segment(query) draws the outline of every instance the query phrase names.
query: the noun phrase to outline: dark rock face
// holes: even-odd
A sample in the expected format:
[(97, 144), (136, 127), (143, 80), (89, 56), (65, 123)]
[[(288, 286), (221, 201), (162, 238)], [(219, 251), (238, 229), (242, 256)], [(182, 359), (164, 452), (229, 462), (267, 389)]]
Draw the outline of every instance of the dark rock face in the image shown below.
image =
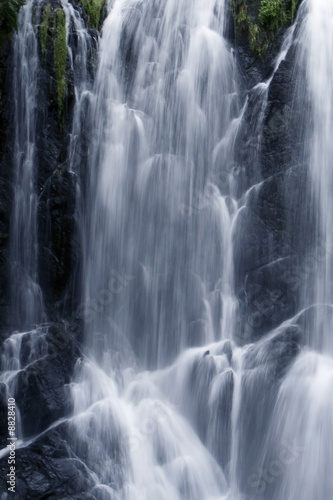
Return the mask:
[[(20, 471), (16, 481), (16, 498), (38, 499), (47, 498), (53, 499), (66, 498), (71, 499), (88, 491), (95, 485), (88, 468), (73, 454), (67, 441), (68, 435), (68, 429), (65, 424), (61, 424), (36, 440), (28, 447), (16, 451), (16, 470)], [(1, 478), (1, 486), (2, 492), (6, 490), (5, 479), (8, 469), (7, 459), (3, 458), (0, 462)], [(85, 498), (80, 496), (77, 498)]]
[[(292, 167), (302, 169), (302, 163), (307, 156), (306, 145), (304, 140), (305, 130), (308, 125), (302, 118), (301, 113), (304, 108), (310, 109), (310, 103), (307, 94), (306, 88), (302, 88), (302, 83), (305, 79), (304, 69), (298, 65), (297, 56), (297, 42), (293, 42), (285, 58), (280, 64), (269, 86), (268, 101), (263, 127), (261, 158), (260, 164), (263, 177), (283, 172)], [(298, 25), (295, 26), (295, 34), (297, 38)]]
[(270, 331), (295, 314), (298, 295), (298, 290), (293, 288), (289, 282), (290, 270), (296, 261), (296, 257), (285, 257), (272, 262), (252, 272), (247, 274), (244, 286), (244, 292), (245, 298), (241, 297), (243, 308), (241, 316), (243, 321), (239, 331), (240, 337), (239, 341), (259, 338), (264, 334)]
[(62, 310), (70, 305), (70, 298), (67, 304), (63, 303), (68, 289), (79, 258), (79, 244), (76, 237), (76, 176), (65, 168), (58, 167), (47, 181), (40, 197), (39, 212), (40, 241), (41, 245), (39, 255), (40, 261), (40, 283), (44, 291), (44, 298), (47, 304), (52, 304), (55, 309), (59, 303), (63, 305)]
[[(288, 318), (293, 316), (299, 308), (299, 293), (303, 283), (311, 274), (307, 261), (317, 244), (316, 223), (310, 201), (311, 197), (308, 163), (306, 132), (311, 124), (304, 123), (300, 115), (302, 109), (310, 107), (307, 90), (304, 86), (305, 79), (298, 61), (297, 34), (300, 26), (296, 23), (294, 39), (284, 59), (273, 75), (273, 60), (277, 53), (275, 49), (281, 46), (284, 28), (277, 35), (276, 44), (266, 53), (264, 66), (266, 75), (253, 59), (253, 52), (246, 38), (236, 38), (236, 50), (242, 68), (246, 67), (247, 61), (252, 57), (252, 70), (243, 75), (245, 88), (271, 75), (271, 81), (253, 87), (248, 93), (248, 102), (243, 121), (237, 140), (236, 163), (247, 171), (245, 189), (256, 184), (240, 203), (244, 205), (238, 216), (234, 236), (235, 285), (240, 303), (241, 317), (236, 335), (239, 342), (244, 343), (257, 339)], [(254, 16), (260, 2), (247, 2), (250, 14)], [(260, 80), (255, 81), (254, 72)]]
[[(40, 195), (38, 210), (39, 252), (38, 266), (39, 270), (39, 280), (43, 293), (48, 316), (53, 319), (59, 318), (59, 308), (65, 314), (69, 312), (70, 301), (64, 299), (68, 296), (72, 276), (77, 266), (79, 257), (77, 249), (75, 216), (76, 206), (76, 176), (68, 171), (69, 165), (64, 163), (69, 154), (70, 134), (72, 127), (73, 111), (75, 100), (73, 78), (68, 56), (66, 66), (66, 93), (62, 111), (60, 111), (55, 70), (55, 63), (54, 32), (48, 28), (44, 54), (40, 46), (41, 73), (39, 77), (39, 101), (37, 121), (37, 188)], [(53, 12), (61, 6), (56, 0), (48, 2)], [(39, 26), (39, 42), (41, 36)]]
[[(103, 498), (103, 489), (99, 488), (97, 478), (106, 462), (109, 464), (107, 476), (101, 479), (116, 489), (122, 487), (126, 478), (121, 467), (126, 459), (126, 450), (120, 448), (122, 436), (116, 436), (112, 431), (112, 421), (105, 427), (108, 437), (95, 435), (93, 420), (86, 436), (81, 436), (77, 422), (66, 421), (57, 425), (38, 437), (27, 447), (16, 450), (16, 470), (20, 470), (16, 482), (16, 498), (36, 499), (40, 499), (97, 500)], [(6, 456), (0, 460), (0, 469), (1, 473), (0, 486), (1, 491), (6, 491), (5, 480), (8, 467)], [(93, 448), (91, 440), (99, 446), (100, 454), (92, 463), (90, 459), (90, 451), (89, 447)]]
[(316, 270), (307, 263), (309, 251), (315, 246), (315, 222), (311, 214), (308, 200), (310, 196), (306, 174), (302, 168), (296, 167), (268, 178), (252, 191), (237, 222), (239, 229), (235, 234), (234, 247), (235, 253), (236, 284), (242, 312), (242, 321), (237, 334), (248, 340), (262, 335), (296, 313), (299, 302), (299, 294), (306, 279)]
[[(14, 369), (18, 366), (19, 370), (10, 383), (9, 388), (11, 394), (18, 403), (22, 436), (31, 437), (43, 431), (58, 419), (69, 415), (72, 410), (72, 403), (69, 386), (75, 363), (81, 355), (78, 342), (80, 331), (78, 327), (55, 324), (50, 326), (41, 326), (36, 330), (23, 334), (20, 340), (16, 339), (16, 349), (11, 339), (6, 340), (2, 348), (5, 357), (4, 362), (9, 363)], [(1, 387), (1, 397), (8, 398), (4, 387)], [(4, 406), (1, 402), (0, 409)]]
[(36, 434), (44, 430), (54, 421), (69, 414), (72, 408), (69, 398), (69, 390), (68, 386), (69, 378), (68, 373), (62, 373), (62, 366), (56, 363), (51, 363), (47, 359), (36, 361), (33, 366), (28, 368), (19, 374), (16, 381), (17, 385), (17, 389), (14, 394), (15, 399), (20, 402), (20, 409), (22, 428), (23, 434), (28, 437)]
[(7, 388), (5, 384), (1, 382), (0, 387), (0, 441), (0, 447), (6, 446), (7, 442), (8, 433), (7, 418), (7, 411), (8, 413), (7, 405)]
[[(76, 298), (76, 289), (80, 256), (78, 235), (76, 224), (77, 177), (69, 171), (68, 159), (69, 155), (70, 135), (72, 131), (75, 99), (74, 90), (74, 77), (68, 54), (65, 69), (66, 93), (60, 110), (57, 92), (57, 76), (55, 68), (55, 30), (53, 18), (46, 26), (45, 37), (42, 48), (41, 35), (41, 25), (46, 7), (50, 8), (52, 15), (62, 7), (58, 0), (51, 0), (44, 3), (41, 10), (41, 19), (35, 19), (37, 36), (39, 45), (40, 71), (38, 75), (38, 104), (36, 122), (36, 189), (39, 196), (38, 217), (38, 239), (39, 253), (38, 258), (39, 280), (44, 296), (47, 315), (52, 321), (70, 313)], [(13, 44), (17, 22), (14, 11), (7, 6), (13, 0), (6, 0), (0, 8), (0, 22), (1, 26), (0, 43), (0, 203), (0, 334), (9, 329), (9, 282), (10, 268), (9, 245), (10, 217), (12, 212), (14, 172), (13, 150), (15, 133), (13, 95)], [(91, 43), (87, 69), (89, 78), (93, 81), (96, 64), (97, 32), (90, 28)], [(68, 38), (73, 57), (77, 49), (77, 34), (71, 23)], [(77, 7), (90, 27), (90, 21), (79, 1), (72, 2)], [(101, 17), (106, 15), (105, 9), (101, 10)], [(20, 2), (14, 2), (18, 10)]]
[(2, 18), (2, 9), (6, 6), (1, 6), (0, 11), (0, 118), (0, 225), (0, 335), (5, 332), (8, 325), (9, 309), (8, 311), (9, 295), (9, 286), (8, 282), (9, 276), (9, 232), (12, 192), (11, 179), (12, 181), (12, 170), (11, 165), (13, 138), (13, 108), (11, 96), (12, 80), (13, 46), (11, 33), (8, 33), (8, 26), (5, 27), (6, 20)]

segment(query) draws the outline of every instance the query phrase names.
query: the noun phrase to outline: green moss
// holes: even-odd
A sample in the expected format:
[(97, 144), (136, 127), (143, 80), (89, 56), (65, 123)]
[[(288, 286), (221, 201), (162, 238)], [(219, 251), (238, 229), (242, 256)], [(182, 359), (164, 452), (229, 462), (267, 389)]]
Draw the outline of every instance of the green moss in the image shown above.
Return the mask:
[(18, 25), (18, 13), (21, 6), (25, 3), (24, 0), (1, 0), (0, 9), (0, 30), (2, 34), (11, 34), (13, 30), (16, 30)]
[(258, 49), (258, 45), (260, 34), (260, 30), (258, 25), (252, 22), (249, 24), (248, 30), (249, 28), (249, 35), (250, 49), (254, 51)]
[(298, 4), (298, 0), (292, 0), (291, 3), (291, 20), (294, 20), (296, 13)]
[(67, 52), (66, 18), (62, 9), (59, 8), (55, 10), (54, 15), (55, 22), (54, 23), (54, 66), (57, 88), (56, 87), (57, 96), (58, 110), (60, 117), (63, 113), (64, 102), (67, 90), (66, 70)]
[(0, 0), (0, 102), (2, 101), (5, 93), (4, 88), (5, 77), (7, 69), (6, 60), (6, 55), (9, 49), (8, 48), (11, 41), (13, 32), (18, 29), (18, 14), (21, 7), (24, 3), (24, 0)]
[(83, 6), (87, 14), (94, 29), (98, 30), (100, 25), (103, 10), (106, 5), (106, 0), (81, 0)]
[[(262, 57), (274, 41), (276, 33), (283, 27), (290, 23), (294, 18), (297, 10), (298, 0), (261, 0), (259, 11), (255, 11), (249, 0), (231, 0), (231, 5), (233, 14), (236, 24), (236, 32), (238, 35), (242, 32), (248, 34), (249, 45), (252, 51), (256, 52)], [(251, 15), (249, 11), (251, 5)]]
[(251, 20), (248, 15), (246, 4), (242, 4), (244, 5), (241, 5), (238, 13), (237, 22), (240, 25), (244, 23), (248, 23)]
[(40, 26), (40, 44), (42, 55), (45, 57), (47, 49), (47, 43), (50, 25), (50, 23), (52, 19), (52, 15), (51, 4), (47, 4), (43, 10), (42, 16), (42, 20)]
[(66, 17), (62, 9), (58, 8), (53, 11), (50, 2), (43, 9), (39, 31), (39, 39), (42, 56), (46, 59), (49, 40), (50, 37), (51, 39), (53, 50), (53, 61), (56, 85), (56, 96), (59, 118), (62, 118), (64, 109), (64, 104), (67, 90), (66, 66), (68, 53), (67, 42)]
[(241, 32), (247, 32), (249, 39), (249, 43), (251, 50), (256, 51), (260, 53), (260, 29), (258, 25), (252, 19), (248, 12), (248, 9), (245, 0), (232, 0), (232, 9), (234, 17), (236, 21), (236, 30), (238, 34)]
[(272, 33), (276, 33), (280, 28), (287, 24), (289, 17), (287, 12), (287, 8), (285, 0), (261, 0), (261, 4), (258, 17), (259, 17), (259, 21), (262, 27)]

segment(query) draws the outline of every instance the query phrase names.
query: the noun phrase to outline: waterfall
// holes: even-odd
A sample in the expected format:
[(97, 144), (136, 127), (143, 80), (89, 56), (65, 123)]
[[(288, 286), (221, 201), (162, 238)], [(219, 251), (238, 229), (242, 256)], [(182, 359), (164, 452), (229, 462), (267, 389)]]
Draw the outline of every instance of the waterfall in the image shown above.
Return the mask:
[(19, 25), (14, 44), (14, 98), (15, 120), (14, 169), (15, 174), (14, 189), (14, 198), (11, 222), (11, 299), (11, 319), (14, 326), (29, 327), (41, 321), (43, 317), (43, 298), (38, 282), (38, 251), (37, 218), (38, 196), (36, 184), (36, 125), (37, 103), (37, 75), (40, 68), (39, 64), (38, 45), (33, 19), (34, 0), (30, 0), (20, 11), (18, 23)]
[[(73, 114), (73, 122), (69, 150), (69, 156), (70, 170), (78, 175), (87, 156), (87, 151), (83, 151), (85, 146), (84, 141), (88, 139), (86, 136), (84, 114), (88, 105), (92, 83), (92, 79), (89, 70), (89, 60), (92, 56), (94, 47), (94, 43), (79, 13), (68, 0), (62, 0), (62, 5), (66, 18), (66, 22), (67, 44), (70, 62), (71, 70), (73, 72), (74, 82), (75, 104)], [(75, 44), (72, 40), (75, 35)], [(76, 48), (73, 50), (72, 45)]]
[[(312, 106), (312, 115), (310, 123), (310, 151), (309, 166), (312, 182), (312, 201), (317, 218), (317, 230), (319, 237), (319, 244), (313, 259), (316, 270), (315, 284), (309, 283), (307, 292), (311, 297), (313, 302), (320, 305), (333, 305), (333, 235), (332, 231), (333, 223), (333, 201), (332, 197), (333, 175), (333, 146), (331, 138), (331, 132), (333, 124), (333, 80), (330, 68), (330, 62), (333, 51), (333, 36), (332, 32), (333, 14), (333, 6), (330, 2), (320, 1), (309, 1), (307, 5), (308, 11), (301, 42), (302, 46), (301, 60), (303, 60), (306, 68), (308, 90)], [(326, 314), (323, 309), (317, 311), (314, 327), (321, 350), (333, 354), (333, 343), (331, 334), (333, 317), (329, 310)]]
[[(237, 71), (232, 53), (224, 37), (225, 19), (224, 2), (196, 0), (193, 4), (169, 0), (162, 3), (120, 0), (114, 2), (103, 27), (98, 69), (93, 89), (89, 96), (89, 111), (86, 126), (92, 133), (88, 151), (89, 182), (85, 181), (84, 250), (84, 301), (79, 309), (85, 320), (87, 345), (94, 361), (78, 363), (73, 385), (74, 415), (72, 423), (76, 453), (81, 457), (88, 435), (94, 443), (86, 462), (97, 476), (94, 491), (106, 498), (139, 499), (155, 498), (180, 500), (225, 499), (228, 488), (222, 466), (228, 467), (231, 457), (231, 419), (233, 370), (231, 338), (236, 317), (237, 303), (234, 292), (232, 236), (233, 222), (238, 209), (237, 168), (233, 160), (233, 149), (245, 108), (241, 109), (237, 91)], [(222, 404), (226, 411), (225, 421), (220, 425), (219, 412)], [(230, 434), (214, 440), (220, 427)], [(113, 423), (111, 432), (105, 429), (105, 418)], [(118, 460), (112, 459), (111, 450), (118, 450)], [(156, 369), (150, 373), (142, 372), (145, 368)]]
[(169, 0), (161, 2), (115, 1), (104, 25), (100, 48), (100, 59), (90, 114), (95, 140), (91, 147), (86, 254), (84, 282), (88, 337), (93, 338), (92, 332), (98, 332), (103, 338), (103, 352), (112, 349), (115, 335), (127, 337), (142, 365), (153, 367), (162, 366), (171, 361), (187, 346), (197, 346), (232, 335), (232, 323), (236, 308), (233, 290), (232, 240), (231, 236), (232, 222), (237, 206), (233, 191), (234, 179), (237, 175), (233, 160), (233, 150), (240, 110), (237, 94), (237, 72), (232, 54), (223, 35), (225, 21), (224, 2), (207, 1), (181, 2)]
[[(77, 176), (77, 226), (82, 248), (82, 301), (72, 317), (59, 324), (44, 323), (43, 300), (38, 283), (38, 257), (36, 167), (38, 74), (40, 70), (35, 23), (40, 16), (40, 1), (31, 0), (21, 9), (14, 49), (15, 75), (15, 169), (13, 213), (11, 223), (12, 293), (11, 311), (22, 329), (36, 329), (13, 334), (2, 344), (0, 390), (17, 399), (17, 457), (26, 465), (31, 449), (53, 466), (50, 482), (61, 480), (61, 496), (102, 500), (328, 500), (333, 497), (331, 436), (333, 431), (332, 381), (333, 271), (332, 267), (333, 111), (333, 3), (326, 0), (304, 0), (293, 25), (286, 31), (280, 50), (264, 80), (245, 92), (234, 53), (225, 35), (231, 6), (224, 0), (111, 0), (100, 36), (87, 29), (81, 6), (68, 0), (59, 1), (66, 18), (68, 64), (74, 97), (66, 163), (71, 175)], [(291, 110), (304, 118), (297, 131), (302, 140), (297, 176), (309, 174), (311, 197), (301, 219), (313, 214), (316, 226), (305, 251), (306, 278), (286, 284), (300, 295), (296, 310), (284, 320), (261, 335), (242, 316), (241, 299), (252, 271), (262, 272), (263, 280), (275, 279), (266, 267), (295, 257), (289, 242), (276, 243), (275, 225), (258, 235), (250, 234), (270, 219), (261, 214), (282, 200), (271, 200), (270, 182), (280, 182), (288, 195), (288, 172), (260, 169), (272, 88), (280, 83), (290, 61)], [(25, 421), (33, 402), (23, 399), (32, 392), (39, 399), (38, 389), (47, 393), (31, 426)], [(237, 281), (236, 251), (251, 261), (240, 285)], [(84, 322), (83, 347), (69, 328), (78, 318)], [(238, 151), (250, 122), (254, 141)], [(80, 487), (71, 490), (64, 478), (68, 470)], [(255, 282), (245, 301), (256, 303)], [(95, 76), (90, 65), (98, 48), (98, 62)], [(279, 300), (281, 289), (272, 289), (271, 300)], [(50, 495), (53, 484), (33, 495)], [(265, 247), (267, 262), (255, 257)], [(290, 116), (283, 126), (293, 134)], [(259, 302), (261, 316), (271, 312)], [(0, 452), (0, 461), (8, 456), (5, 446)], [(249, 153), (245, 167), (240, 159)]]
[[(233, 243), (239, 215), (262, 186), (261, 182), (242, 193), (241, 176), (235, 158), (236, 141), (249, 105), (249, 99), (241, 106), (236, 65), (224, 36), (224, 3), (196, 1), (191, 4), (169, 0), (161, 3), (115, 0), (102, 30), (98, 71), (89, 100), (88, 125), (94, 139), (90, 141), (84, 225), (84, 299), (82, 306), (88, 347), (93, 360), (78, 365), (72, 389), (75, 408), (72, 422), (76, 451), (81, 457), (88, 435), (95, 443), (86, 461), (97, 476), (94, 492), (113, 499), (210, 499), (293, 500), (300, 490), (303, 498), (328, 500), (333, 490), (324, 460), (331, 464), (331, 454), (325, 442), (331, 431), (331, 404), (323, 394), (331, 378), (331, 359), (316, 351), (320, 343), (314, 341), (299, 354), (301, 345), (307, 344), (295, 326), (303, 312), (253, 345), (237, 348), (232, 340), (236, 332), (237, 303), (234, 287)], [(309, 70), (307, 83), (313, 108), (306, 109), (311, 152), (309, 165), (314, 181), (313, 209), (318, 215), (318, 227), (328, 246), (329, 211), (328, 152), (328, 105), (322, 118), (322, 96)], [(286, 37), (270, 77), (252, 90), (258, 138), (254, 160), (258, 160), (270, 85), (294, 43), (304, 50), (300, 64), (313, 69), (311, 37), (317, 36), (307, 4)], [(328, 256), (317, 278), (326, 282), (325, 295), (307, 303), (331, 303)], [(110, 450), (118, 450), (119, 457), (110, 461)], [(105, 419), (112, 420), (112, 432), (105, 429)], [(328, 54), (318, 71), (327, 71)], [(315, 8), (325, 16), (318, 3)], [(314, 121), (308, 116), (314, 110)]]

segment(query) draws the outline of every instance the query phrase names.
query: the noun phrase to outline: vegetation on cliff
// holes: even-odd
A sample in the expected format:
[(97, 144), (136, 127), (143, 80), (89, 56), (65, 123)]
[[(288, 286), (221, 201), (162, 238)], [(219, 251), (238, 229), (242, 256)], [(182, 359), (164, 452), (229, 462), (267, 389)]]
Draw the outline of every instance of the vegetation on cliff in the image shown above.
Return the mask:
[(273, 43), (276, 35), (280, 29), (288, 25), (294, 20), (298, 4), (298, 0), (259, 0), (256, 2), (251, 2), (248, 0), (231, 0), (231, 6), (236, 25), (236, 36), (246, 32), (251, 50), (263, 56), (267, 50)]
[(68, 51), (67, 44), (67, 39), (66, 20), (65, 15), (62, 9), (58, 8), (53, 11), (50, 2), (43, 9), (39, 31), (39, 39), (42, 56), (45, 60), (47, 53), (48, 47), (52, 47), (53, 53), (53, 64), (56, 83), (56, 94), (59, 118), (63, 115), (64, 105), (67, 89), (66, 67)]
[(98, 30), (101, 24), (102, 18), (104, 17), (103, 12), (106, 6), (106, 0), (80, 0), (86, 13), (89, 18), (91, 24), (94, 29)]
[(40, 43), (41, 51), (44, 57), (46, 56), (47, 47), (47, 43), (50, 25), (50, 21), (52, 20), (52, 15), (51, 4), (47, 4), (44, 9), (42, 15), (42, 20), (40, 26)]
[(13, 30), (17, 28), (18, 18), (18, 13), (21, 6), (25, 3), (24, 0), (1, 0), (0, 7), (0, 36), (6, 36), (11, 35)]
[(58, 109), (60, 116), (63, 112), (64, 100), (66, 95), (67, 87), (66, 71), (67, 51), (66, 21), (63, 9), (55, 9), (55, 24), (54, 47), (54, 66), (57, 84), (57, 97)]
[(20, 7), (24, 4), (24, 0), (1, 0), (0, 7), (0, 101), (2, 100), (4, 80), (5, 76), (6, 68), (6, 59), (5, 54), (8, 48), (8, 45), (12, 37), (14, 30), (17, 29), (18, 21), (18, 14)]

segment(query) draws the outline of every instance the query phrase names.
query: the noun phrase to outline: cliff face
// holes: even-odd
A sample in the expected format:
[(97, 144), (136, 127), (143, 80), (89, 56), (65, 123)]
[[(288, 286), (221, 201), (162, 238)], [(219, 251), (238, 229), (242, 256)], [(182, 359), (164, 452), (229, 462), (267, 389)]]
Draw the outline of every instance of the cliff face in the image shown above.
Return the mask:
[(1, 3), (0, 8), (0, 119), (1, 123), (0, 132), (0, 222), (1, 226), (0, 235), (0, 314), (1, 330), (5, 330), (8, 325), (8, 305), (9, 297), (8, 288), (9, 244), (9, 221), (11, 209), (11, 205), (10, 201), (12, 196), (11, 183), (11, 152), (13, 132), (13, 109), (11, 97), (10, 98), (13, 79), (13, 33), (17, 26), (17, 15), (19, 8), (19, 3), (5, 1)]
[[(295, 313), (299, 302), (299, 293), (303, 283), (312, 273), (310, 266), (306, 266), (303, 275), (301, 270), (305, 259), (315, 242), (314, 220), (309, 207), (310, 189), (306, 161), (306, 147), (304, 143), (305, 124), (299, 114), (302, 109), (309, 106), (305, 92), (301, 92), (296, 80), (296, 45), (287, 39), (301, 2), (234, 1), (230, 7), (233, 28), (229, 35), (239, 62), (244, 88), (248, 101), (242, 128), (237, 140), (236, 157), (239, 170), (244, 177), (246, 187), (259, 183), (251, 192), (246, 208), (239, 219), (234, 243), (236, 279), (239, 300), (242, 306), (242, 318), (239, 324), (239, 342), (243, 342), (260, 337)], [(277, 60), (283, 46), (287, 49), (281, 62)], [(298, 30), (297, 23), (293, 29)]]
[[(66, 25), (65, 13), (60, 2), (53, 0), (43, 3), (39, 12), (35, 12), (34, 22), (38, 40), (38, 49), (40, 62), (39, 73), (36, 77), (38, 99), (36, 117), (36, 151), (34, 171), (35, 189), (38, 196), (38, 264), (39, 283), (43, 292), (47, 315), (50, 320), (70, 313), (74, 307), (76, 283), (79, 267), (79, 245), (75, 221), (77, 186), (77, 177), (70, 169), (69, 163), (71, 134), (73, 127), (73, 111), (75, 103), (73, 69), (71, 65), (71, 58), (75, 57), (77, 34), (73, 25)], [(18, 11), (23, 2), (16, 0), (7, 0), (0, 5), (0, 118), (1, 122), (0, 141), (1, 146), (0, 169), (0, 313), (1, 332), (5, 334), (10, 324), (15, 327), (15, 319), (9, 318), (10, 291), (9, 287), (11, 262), (9, 248), (10, 219), (13, 211), (14, 155), (15, 128), (14, 73), (14, 46), (18, 21)], [(106, 13), (104, 0), (93, 2), (87, 0), (82, 2), (73, 2), (85, 21), (91, 37), (88, 69), (88, 78), (93, 80), (96, 63), (96, 43), (101, 22)]]

